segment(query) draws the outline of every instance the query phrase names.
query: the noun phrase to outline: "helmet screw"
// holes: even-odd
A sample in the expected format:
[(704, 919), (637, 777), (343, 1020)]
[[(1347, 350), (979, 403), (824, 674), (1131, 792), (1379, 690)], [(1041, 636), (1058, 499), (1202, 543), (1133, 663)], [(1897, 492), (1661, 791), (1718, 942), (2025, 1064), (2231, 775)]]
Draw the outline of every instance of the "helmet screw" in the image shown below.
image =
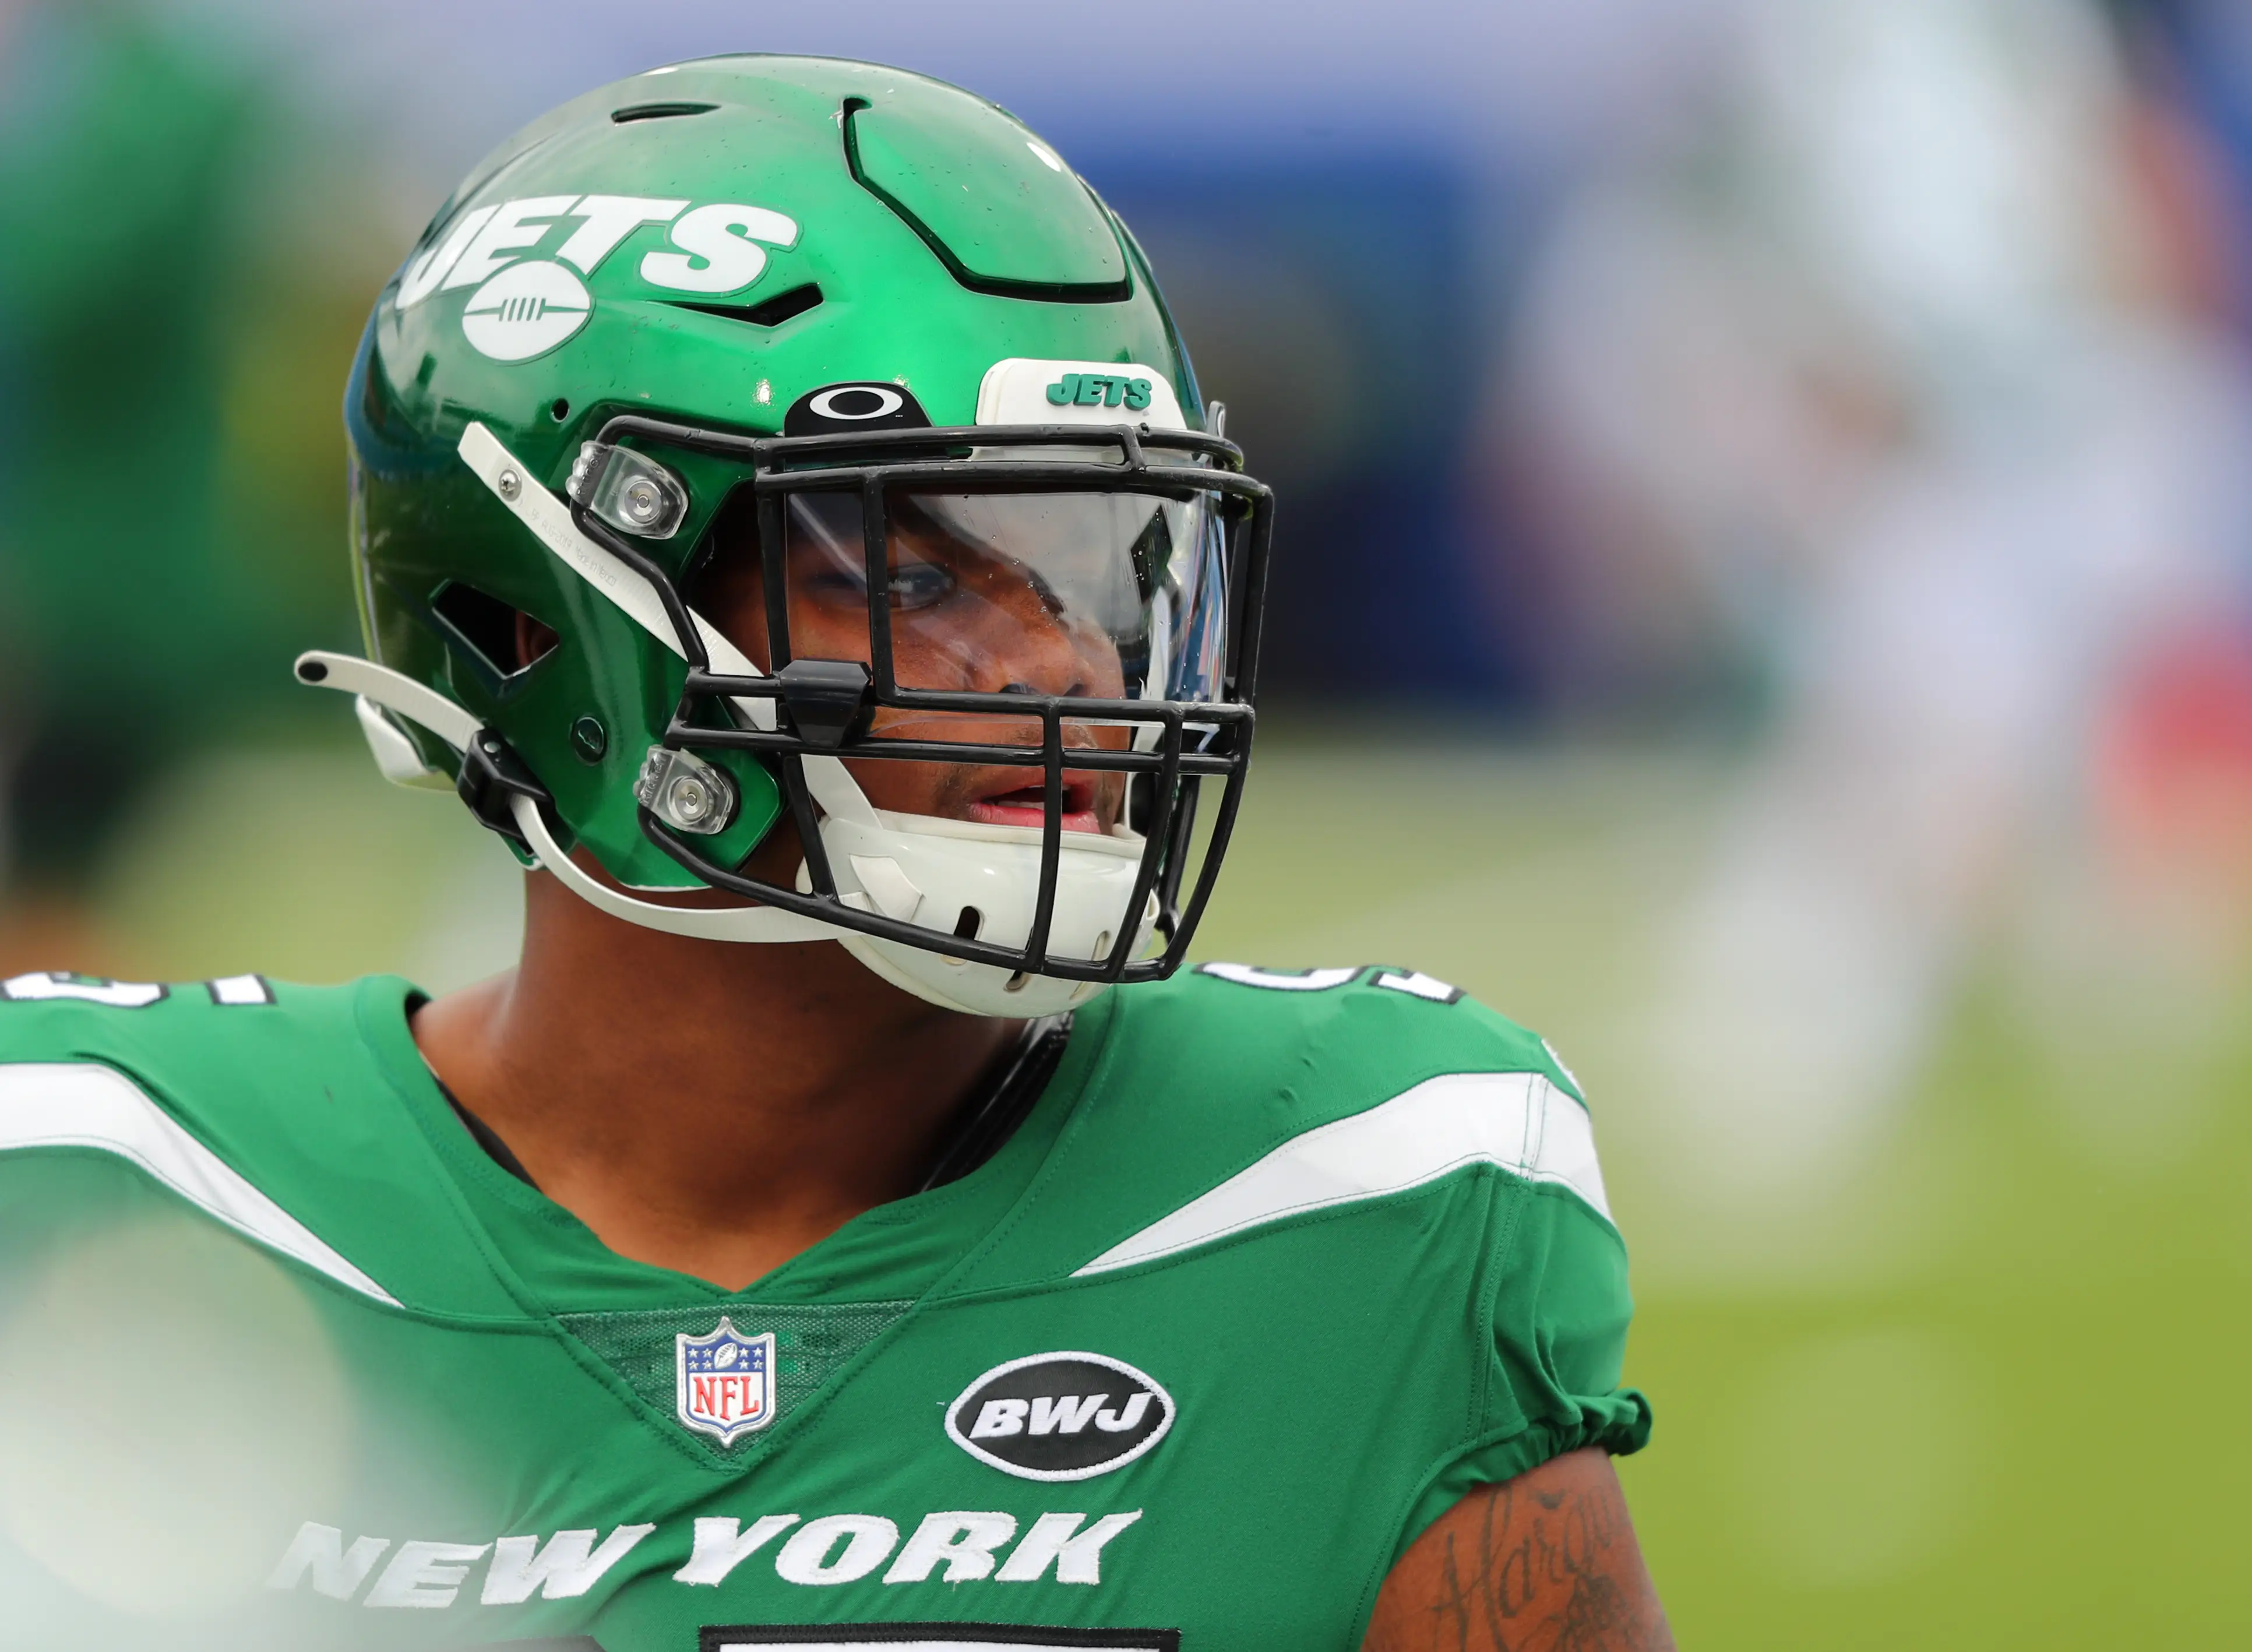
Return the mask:
[(726, 772), (688, 753), (659, 746), (650, 746), (633, 789), (636, 801), (674, 829), (710, 836), (725, 830), (735, 816), (738, 801), (735, 786)]
[(580, 716), (573, 724), (570, 733), (571, 741), (577, 756), (589, 764), (600, 762), (607, 753), (607, 732), (601, 722), (593, 715)]
[(647, 478), (636, 478), (623, 489), (622, 503), (625, 514), (636, 524), (646, 525), (655, 522), (663, 515), (665, 501), (656, 485)]
[(502, 470), (497, 480), (497, 490), (505, 502), (514, 503), (519, 496), (522, 490), (522, 478), (517, 471), (511, 469)]
[(667, 801), (670, 811), (683, 827), (691, 829), (701, 825), (712, 813), (715, 802), (708, 787), (692, 773), (676, 775), (669, 788)]

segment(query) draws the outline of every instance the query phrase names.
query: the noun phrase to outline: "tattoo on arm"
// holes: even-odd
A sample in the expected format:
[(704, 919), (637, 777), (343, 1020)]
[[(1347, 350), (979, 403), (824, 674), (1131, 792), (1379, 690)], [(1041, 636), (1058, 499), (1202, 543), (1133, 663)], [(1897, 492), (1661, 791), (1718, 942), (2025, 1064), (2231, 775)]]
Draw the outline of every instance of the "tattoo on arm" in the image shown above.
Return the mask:
[(1619, 1485), (1607, 1456), (1593, 1451), (1571, 1454), (1505, 1483), (1472, 1493), (1418, 1539), (1389, 1576), (1372, 1621), (1364, 1652), (1669, 1652), (1674, 1644), (1641, 1557)]

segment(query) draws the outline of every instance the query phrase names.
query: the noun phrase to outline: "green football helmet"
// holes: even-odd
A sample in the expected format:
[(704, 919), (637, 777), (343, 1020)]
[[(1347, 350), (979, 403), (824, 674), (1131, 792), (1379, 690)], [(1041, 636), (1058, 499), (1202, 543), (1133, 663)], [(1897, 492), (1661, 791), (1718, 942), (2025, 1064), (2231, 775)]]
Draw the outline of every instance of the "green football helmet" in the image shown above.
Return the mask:
[[(582, 96), (511, 137), (445, 204), (375, 306), (348, 389), (352, 552), (368, 658), (308, 653), (300, 679), (351, 692), (378, 764), (397, 781), (455, 788), (483, 822), (603, 911), (670, 933), (747, 942), (835, 939), (894, 985), (966, 1013), (1039, 1016), (1177, 968), (1210, 892), (1244, 784), (1271, 502), (1200, 397), (1187, 356), (1132, 236), (1055, 152), (1004, 111), (953, 87), (891, 68), (832, 59), (738, 55), (663, 67)], [(738, 904), (671, 905), (659, 891), (727, 891)]]

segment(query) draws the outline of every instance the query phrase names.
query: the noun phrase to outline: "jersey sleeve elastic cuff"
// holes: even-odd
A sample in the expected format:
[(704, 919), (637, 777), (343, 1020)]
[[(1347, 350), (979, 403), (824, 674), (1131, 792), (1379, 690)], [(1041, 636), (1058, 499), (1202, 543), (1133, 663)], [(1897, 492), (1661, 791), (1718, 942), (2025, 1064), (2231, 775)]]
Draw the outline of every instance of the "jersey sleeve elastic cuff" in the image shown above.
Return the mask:
[(1623, 1387), (1600, 1397), (1580, 1399), (1577, 1418), (1532, 1423), (1476, 1440), (1438, 1466), (1427, 1479), (1391, 1557), (1394, 1565), (1423, 1531), (1465, 1496), (1483, 1486), (1498, 1485), (1567, 1453), (1588, 1447), (1601, 1448), (1613, 1456), (1632, 1454), (1648, 1444), (1653, 1424), (1652, 1406), (1638, 1389)]

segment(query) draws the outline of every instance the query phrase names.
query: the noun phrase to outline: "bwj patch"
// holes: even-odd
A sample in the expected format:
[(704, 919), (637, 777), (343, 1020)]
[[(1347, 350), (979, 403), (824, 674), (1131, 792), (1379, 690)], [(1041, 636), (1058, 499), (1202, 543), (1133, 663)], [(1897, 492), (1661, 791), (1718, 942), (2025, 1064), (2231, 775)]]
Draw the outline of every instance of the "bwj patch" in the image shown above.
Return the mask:
[(773, 1333), (745, 1337), (724, 1315), (712, 1332), (702, 1336), (676, 1336), (676, 1405), (678, 1418), (690, 1429), (709, 1434), (727, 1447), (741, 1435), (767, 1426), (775, 1415), (775, 1337)]

